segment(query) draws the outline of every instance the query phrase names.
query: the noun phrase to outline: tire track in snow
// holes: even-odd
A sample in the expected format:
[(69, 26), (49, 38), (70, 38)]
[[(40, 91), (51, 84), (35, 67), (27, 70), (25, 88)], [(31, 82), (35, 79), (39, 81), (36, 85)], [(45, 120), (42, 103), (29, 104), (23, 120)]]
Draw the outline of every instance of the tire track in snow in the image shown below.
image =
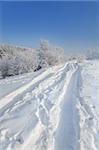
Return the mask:
[[(43, 92), (43, 90), (46, 90), (46, 88), (47, 88), (53, 84), (54, 84), (55, 80), (56, 77), (55, 76), (57, 76), (59, 78), (59, 76), (61, 76), (61, 74), (63, 74), (63, 70), (64, 70), (64, 68), (67, 66), (66, 65), (59, 70), (58, 70), (59, 72), (57, 73), (57, 69), (56, 72), (52, 78), (51, 80), (48, 79), (48, 83), (50, 83), (51, 82), (51, 84), (50, 85), (47, 85), (47, 87), (44, 88), (42, 90), (40, 90), (40, 92)], [(46, 82), (43, 81), (43, 83), (41, 87), (43, 87), (44, 86), (44, 83), (46, 85)], [(28, 125), (28, 122), (27, 122), (27, 125)], [(32, 119), (32, 117), (30, 117)], [(22, 130), (24, 130), (24, 128)], [(52, 82), (51, 81), (52, 80)], [(55, 84), (57, 84), (55, 83)], [(38, 90), (39, 91), (39, 89)], [(20, 119), (21, 119), (21, 118)], [(29, 120), (28, 121), (29, 121)], [(28, 128), (27, 129), (28, 129)], [(21, 131), (20, 131), (21, 132)], [(11, 146), (11, 145), (10, 145)]]
[[(56, 108), (58, 110), (59, 105), (62, 100), (62, 98), (63, 94), (62, 94), (64, 82), (65, 80), (66, 85), (64, 89), (64, 93), (66, 89), (65, 89), (68, 84), (67, 82), (70, 82), (66, 79), (68, 79), (66, 74), (70, 75), (68, 76), (71, 77), (71, 75), (67, 73), (69, 73), (70, 66), (66, 66), (66, 68), (64, 68), (64, 72), (62, 77), (61, 78), (59, 85), (57, 88), (56, 90), (55, 88), (55, 93), (51, 93), (51, 91), (49, 91), (50, 96), (51, 94), (54, 95), (52, 94), (59, 96), (54, 99), (56, 103), (54, 104), (56, 107), (53, 106), (51, 110), (51, 112), (49, 112), (49, 122), (50, 123), (46, 124), (41, 120), (46, 117), (43, 117), (47, 114), (45, 113), (47, 112), (43, 113), (43, 115), (41, 118), (39, 113), (38, 116), (39, 118), (40, 116), (39, 120), (40, 118), (40, 123), (46, 128), (44, 128), (39, 136), (39, 138), (36, 143), (37, 144), (33, 145), (33, 138), (32, 138), (34, 133), (34, 129), (33, 132), (32, 130), (30, 135), (29, 138), (30, 140), (27, 141), (27, 145), (25, 142), (25, 146), (23, 146), (24, 148), (23, 149), (25, 150), (29, 147), (27, 146), (32, 147), (36, 150), (53, 150), (54, 146), (54, 132), (57, 125), (57, 121), (59, 120), (55, 119), (54, 121), (53, 117), (54, 115), (56, 116), (56, 119), (59, 112), (57, 111), (57, 114), (56, 115), (55, 114), (54, 113)], [(40, 92), (44, 94), (46, 92), (44, 91)], [(57, 81), (54, 85), (54, 86), (58, 84)], [(53, 91), (54, 91), (53, 87), (52, 90)], [(39, 112), (39, 108), (38, 106), (38, 110)], [(44, 97), (40, 98), (43, 99), (43, 98)], [(73, 73), (72, 71), (71, 74)], [(40, 105), (40, 100), (39, 103)], [(50, 86), (52, 86), (51, 84)], [(49, 89), (49, 86), (48, 87)], [(38, 96), (39, 98), (39, 95)], [(48, 98), (48, 95), (47, 96)], [(53, 123), (54, 122), (54, 125)], [(33, 146), (30, 146), (31, 145)]]
[[(60, 68), (55, 67), (51, 67), (53, 68), (50, 68), (46, 71), (45, 71), (36, 77), (31, 81), (27, 84), (23, 86), (12, 92), (0, 100), (0, 116), (2, 116), (3, 112), (7, 109), (5, 108), (10, 108), (10, 106), (14, 104), (16, 102), (17, 102), (17, 98), (18, 100), (17, 96), (19, 95), (19, 99), (21, 94), (22, 96), (23, 92), (27, 92), (25, 91), (27, 90), (34, 85), (34, 90), (36, 86), (37, 86), (42, 82), (48, 78), (50, 78), (54, 73), (56, 69), (57, 72), (57, 69), (61, 69), (59, 70), (62, 71), (63, 67), (58, 67)], [(16, 100), (15, 99), (16, 97)]]
[[(78, 72), (78, 67), (74, 69), (73, 72), (70, 72), (65, 80), (63, 90), (62, 89), (63, 93), (61, 96), (61, 101), (59, 115), (58, 114), (59, 118), (58, 117), (59, 122), (55, 132), (55, 136), (54, 149), (57, 150), (77, 150), (77, 149), (79, 146), (78, 141), (79, 137), (76, 132), (76, 129), (74, 127), (74, 122), (75, 124), (74, 118), (74, 114), (73, 114), (75, 107), (76, 106), (72, 104), (74, 104), (73, 99), (76, 98), (76, 93), (75, 95), (74, 89), (77, 90), (77, 86)], [(75, 120), (77, 117), (75, 114), (76, 117)], [(68, 78), (68, 82), (67, 80)], [(76, 92), (77, 94), (77, 91)], [(76, 99), (75, 100), (76, 102)]]
[[(44, 129), (41, 133), (41, 135), (38, 135), (41, 137), (41, 141), (40, 139), (37, 140), (40, 141), (40, 142), (41, 143), (37, 144), (37, 150), (38, 150), (39, 149), (38, 146), (39, 144), (39, 147), (42, 149), (44, 149), (45, 146), (43, 145), (47, 145), (46, 146), (48, 149), (47, 144), (48, 143), (45, 143), (45, 140), (43, 141), (42, 142), (43, 138), (46, 139), (47, 141), (46, 137), (47, 139), (49, 137), (48, 132), (49, 126), (49, 122), (47, 125), (47, 119), (45, 124), (43, 121), (43, 118), (45, 118), (46, 112), (46, 111), (42, 114), (44, 115), (40, 117), (41, 111), (40, 114), (37, 115), (39, 119), (40, 124), (42, 124)], [(50, 85), (46, 83), (48, 82), (43, 83), (45, 82), (42, 83), (41, 87), (45, 87), (43, 90), (40, 90), (40, 93), (36, 96), (39, 97), (39, 94), (42, 93), (44, 93), (42, 94), (46, 93), (46, 91), (47, 89), (49, 93), (50, 96), (51, 91), (55, 90), (54, 89), (54, 85), (55, 87), (58, 83), (59, 82), (61, 82), (61, 78), (63, 78), (61, 76), (63, 76), (64, 79), (65, 73), (64, 75), (64, 70), (61, 75), (59, 71), (60, 77), (60, 79), (58, 79), (57, 83), (55, 80), (56, 76), (58, 77), (56, 73), (55, 77), (54, 75), (51, 80), (51, 77), (49, 82), (50, 84)], [(22, 147), (25, 147), (26, 145), (27, 142), (27, 144), (28, 146), (27, 147), (30, 145), (32, 145), (30, 143), (32, 143), (33, 146), (31, 147), (34, 147), (33, 143), (33, 140), (32, 138), (34, 133), (34, 131), (34, 130), (30, 132), (33, 132), (33, 133), (31, 133), (28, 140), (27, 141), (25, 144), (25, 146)], [(43, 99), (44, 101), (43, 97), (40, 97), (38, 104), (40, 105), (37, 105), (41, 107), (42, 106), (42, 102), (39, 102)], [(46, 107), (44, 103), (43, 103), (44, 108), (42, 109), (44, 110), (45, 107), (46, 109)], [(46, 88), (44, 85), (45, 84), (46, 85), (47, 84), (48, 85), (46, 90)], [(38, 106), (38, 114), (40, 109)], [(49, 89), (50, 86), (51, 88), (52, 89), (48, 90)], [(29, 139), (32, 140), (32, 141), (30, 141), (29, 140)], [(27, 149), (27, 148), (23, 148), (23, 149)], [(65, 67), (66, 69), (66, 64)], [(39, 87), (38, 90), (39, 92)], [(48, 92), (47, 95), (48, 97)], [(33, 149), (35, 149), (36, 150), (36, 149), (36, 148)], [(46, 99), (45, 100), (46, 102)], [(28, 143), (29, 142), (29, 144)]]
[(44, 72), (39, 76), (35, 78), (30, 82), (22, 87), (14, 91), (6, 96), (0, 100), (0, 110), (2, 108), (10, 102), (19, 94), (20, 94), (27, 89), (31, 86), (31, 85), (36, 84), (34, 83), (38, 81), (38, 77), (40, 79), (42, 79), (43, 76), (44, 78), (47, 73), (48, 75), (48, 72), (46, 71)]

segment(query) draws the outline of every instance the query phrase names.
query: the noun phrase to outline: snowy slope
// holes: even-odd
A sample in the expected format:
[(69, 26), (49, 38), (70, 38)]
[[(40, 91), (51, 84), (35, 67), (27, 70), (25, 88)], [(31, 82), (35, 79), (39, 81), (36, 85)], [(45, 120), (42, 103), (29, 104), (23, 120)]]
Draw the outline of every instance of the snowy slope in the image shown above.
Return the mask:
[(0, 98), (1, 96), (0, 105), (0, 150), (98, 150), (99, 148), (99, 86), (99, 61), (87, 61), (79, 65), (77, 62), (69, 62), (63, 65), (52, 67), (47, 70), (43, 70), (39, 72), (8, 78), (0, 81)]

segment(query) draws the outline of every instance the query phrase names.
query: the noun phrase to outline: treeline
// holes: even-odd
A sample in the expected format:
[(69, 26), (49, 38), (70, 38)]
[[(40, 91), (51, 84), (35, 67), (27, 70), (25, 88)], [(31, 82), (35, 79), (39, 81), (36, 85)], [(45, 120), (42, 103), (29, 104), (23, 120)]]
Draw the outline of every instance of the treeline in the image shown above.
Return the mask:
[(12, 76), (21, 74), (33, 71), (36, 71), (42, 68), (46, 68), (50, 66), (53, 66), (62, 63), (66, 62), (65, 61), (65, 57), (64, 50), (60, 47), (58, 47), (50, 45), (48, 41), (44, 40), (42, 42), (41, 40), (40, 47), (38, 49), (26, 48), (17, 46), (5, 45), (0, 45), (0, 77), (5, 78), (7, 76)]

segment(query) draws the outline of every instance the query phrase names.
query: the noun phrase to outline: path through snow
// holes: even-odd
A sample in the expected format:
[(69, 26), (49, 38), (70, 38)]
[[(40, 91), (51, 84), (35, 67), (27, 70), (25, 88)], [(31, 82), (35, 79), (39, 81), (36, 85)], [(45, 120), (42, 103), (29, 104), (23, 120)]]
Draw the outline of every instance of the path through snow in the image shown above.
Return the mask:
[[(6, 90), (1, 94), (0, 107), (0, 150), (90, 150), (99, 150), (99, 126), (98, 122), (99, 112), (99, 93), (99, 64), (96, 60), (92, 62), (86, 62), (82, 64), (79, 64), (75, 62), (69, 62), (64, 65), (62, 65), (50, 68), (48, 70), (39, 72), (35, 75), (31, 74), (27, 74), (23, 76), (14, 77), (12, 81), (10, 79), (0, 80), (0, 89), (8, 84), (10, 89), (5, 88)], [(12, 82), (16, 85), (13, 90), (11, 86)], [(97, 66), (97, 72), (95, 70)], [(95, 82), (90, 82), (93, 80)]]

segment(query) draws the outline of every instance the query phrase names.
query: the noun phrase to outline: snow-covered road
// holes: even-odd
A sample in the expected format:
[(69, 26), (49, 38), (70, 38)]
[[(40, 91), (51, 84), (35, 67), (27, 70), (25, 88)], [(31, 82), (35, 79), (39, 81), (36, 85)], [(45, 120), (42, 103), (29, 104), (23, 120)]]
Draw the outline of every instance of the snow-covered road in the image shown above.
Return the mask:
[(1, 96), (0, 105), (0, 150), (99, 150), (99, 61), (95, 61), (87, 62), (87, 61), (79, 65), (77, 62), (69, 62), (63, 65), (52, 67), (45, 71), (43, 70), (36, 73), (32, 73), (0, 80), (0, 98)]

